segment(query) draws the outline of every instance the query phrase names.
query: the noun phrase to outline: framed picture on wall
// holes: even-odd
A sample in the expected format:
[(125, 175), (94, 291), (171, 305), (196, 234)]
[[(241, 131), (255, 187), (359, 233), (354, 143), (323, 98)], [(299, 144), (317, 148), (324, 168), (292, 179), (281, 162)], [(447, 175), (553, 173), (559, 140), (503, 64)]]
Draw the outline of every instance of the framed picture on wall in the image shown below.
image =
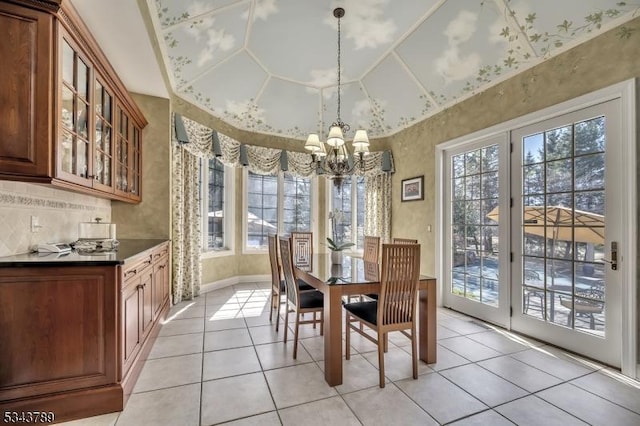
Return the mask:
[(424, 175), (421, 176), (402, 180), (401, 185), (401, 201), (405, 201), (424, 200), (423, 184), (424, 186)]

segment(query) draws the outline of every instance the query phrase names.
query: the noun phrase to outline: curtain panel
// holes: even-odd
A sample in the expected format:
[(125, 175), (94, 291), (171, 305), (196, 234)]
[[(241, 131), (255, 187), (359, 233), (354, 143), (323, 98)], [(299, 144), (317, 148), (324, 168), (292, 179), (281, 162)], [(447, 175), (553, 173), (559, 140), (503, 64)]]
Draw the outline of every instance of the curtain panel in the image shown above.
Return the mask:
[(380, 236), (383, 243), (390, 243), (391, 231), (391, 203), (392, 199), (391, 194), (392, 188), (390, 175), (386, 173), (365, 177), (365, 205), (364, 228), (365, 235)]
[(190, 300), (199, 295), (201, 283), (201, 266), (200, 262), (201, 244), (201, 224), (199, 186), (199, 158), (184, 147), (188, 144), (180, 144), (174, 139), (172, 145), (173, 150), (172, 197), (172, 257), (173, 271), (172, 290), (173, 304), (179, 303), (183, 300)]

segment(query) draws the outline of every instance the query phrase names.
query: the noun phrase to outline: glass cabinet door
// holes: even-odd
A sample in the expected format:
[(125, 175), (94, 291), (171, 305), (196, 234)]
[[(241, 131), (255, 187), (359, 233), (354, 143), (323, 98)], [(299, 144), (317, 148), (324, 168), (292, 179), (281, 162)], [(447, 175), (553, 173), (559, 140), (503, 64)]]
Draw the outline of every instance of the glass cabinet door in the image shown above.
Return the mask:
[(112, 136), (113, 132), (113, 96), (97, 78), (95, 82), (94, 101), (95, 127), (94, 151), (95, 155), (95, 159), (93, 171), (95, 187), (108, 187), (106, 188), (99, 188), (105, 190), (113, 186), (113, 174), (112, 170), (113, 156)]
[(91, 75), (91, 70), (87, 63), (67, 41), (63, 39), (62, 45), (61, 70), (62, 79), (61, 83), (60, 104), (59, 161), (58, 159), (59, 171), (69, 180), (86, 185), (88, 184), (91, 155), (91, 147), (89, 133), (91, 116), (90, 118), (89, 84)]
[(119, 107), (117, 107), (118, 127), (116, 142), (116, 173), (115, 177), (116, 181), (116, 192), (124, 194), (129, 194), (129, 159), (130, 131), (129, 118), (125, 112)]
[(141, 158), (141, 131), (137, 127), (133, 126), (132, 128), (133, 132), (133, 136), (131, 146), (131, 154), (130, 169), (131, 173), (130, 182), (130, 196), (133, 198), (140, 198), (140, 176), (141, 172), (140, 168)]
[(122, 97), (117, 86), (112, 85), (108, 75), (101, 74), (101, 69), (89, 61), (82, 44), (77, 44), (73, 35), (63, 31), (59, 36), (58, 77), (59, 88), (57, 113), (58, 128), (56, 154), (56, 177), (62, 182), (67, 182), (98, 190), (100, 194), (111, 194), (110, 198), (136, 202), (141, 200), (141, 164), (142, 134), (141, 127), (144, 119), (132, 105), (121, 101)]

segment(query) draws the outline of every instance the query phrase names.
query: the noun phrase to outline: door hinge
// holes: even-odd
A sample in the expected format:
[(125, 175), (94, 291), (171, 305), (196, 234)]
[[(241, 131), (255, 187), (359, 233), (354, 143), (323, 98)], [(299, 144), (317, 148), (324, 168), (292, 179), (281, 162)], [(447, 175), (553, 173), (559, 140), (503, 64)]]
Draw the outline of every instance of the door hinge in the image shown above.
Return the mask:
[(514, 256), (513, 257), (513, 252), (510, 252), (510, 262), (513, 262)]
[(514, 307), (510, 306), (510, 315), (508, 316), (512, 317), (513, 315), (513, 308)]
[(514, 203), (513, 202), (513, 198), (510, 198), (510, 208), (513, 208)]
[(513, 153), (514, 144), (512, 143), (510, 143), (510, 153)]

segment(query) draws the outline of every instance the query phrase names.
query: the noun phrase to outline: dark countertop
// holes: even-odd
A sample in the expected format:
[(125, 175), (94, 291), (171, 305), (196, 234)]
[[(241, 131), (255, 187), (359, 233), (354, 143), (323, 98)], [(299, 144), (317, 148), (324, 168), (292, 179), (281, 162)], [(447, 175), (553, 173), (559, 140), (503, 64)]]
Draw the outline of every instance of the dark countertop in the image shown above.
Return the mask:
[(73, 250), (69, 253), (33, 253), (21, 254), (4, 257), (0, 257), (0, 268), (7, 267), (26, 267), (67, 266), (102, 266), (123, 264), (128, 259), (141, 253), (151, 249), (167, 241), (167, 239), (125, 239), (119, 240), (118, 250), (114, 252), (89, 254), (79, 254)]

